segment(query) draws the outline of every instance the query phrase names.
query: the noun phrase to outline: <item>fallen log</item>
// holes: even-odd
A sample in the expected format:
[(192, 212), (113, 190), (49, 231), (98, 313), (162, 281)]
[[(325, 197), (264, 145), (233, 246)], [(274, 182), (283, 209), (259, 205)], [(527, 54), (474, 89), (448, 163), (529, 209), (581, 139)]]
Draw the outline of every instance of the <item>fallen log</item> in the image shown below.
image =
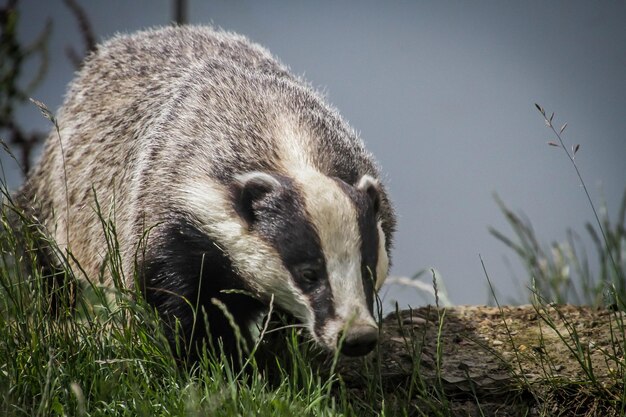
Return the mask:
[(440, 409), (452, 410), (453, 415), (547, 415), (616, 416), (624, 414), (624, 363), (626, 313), (609, 309), (596, 309), (567, 305), (529, 305), (516, 307), (465, 306), (442, 309), (426, 307), (392, 313), (384, 319), (380, 348), (373, 358), (359, 359), (341, 358), (336, 368), (345, 387), (357, 396), (372, 390), (372, 375), (380, 374), (380, 388), (387, 403), (399, 400), (406, 401), (408, 395), (416, 415), (429, 415)]

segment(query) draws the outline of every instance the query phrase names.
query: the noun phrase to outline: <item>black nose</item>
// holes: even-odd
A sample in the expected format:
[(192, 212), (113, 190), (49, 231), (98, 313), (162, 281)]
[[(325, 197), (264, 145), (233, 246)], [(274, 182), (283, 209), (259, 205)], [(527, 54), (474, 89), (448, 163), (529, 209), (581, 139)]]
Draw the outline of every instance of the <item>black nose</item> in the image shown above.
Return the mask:
[(369, 325), (362, 325), (360, 326), (353, 326), (345, 331), (345, 337), (340, 337), (339, 340), (341, 353), (347, 356), (362, 356), (372, 351), (376, 345), (378, 340), (378, 330), (376, 327)]

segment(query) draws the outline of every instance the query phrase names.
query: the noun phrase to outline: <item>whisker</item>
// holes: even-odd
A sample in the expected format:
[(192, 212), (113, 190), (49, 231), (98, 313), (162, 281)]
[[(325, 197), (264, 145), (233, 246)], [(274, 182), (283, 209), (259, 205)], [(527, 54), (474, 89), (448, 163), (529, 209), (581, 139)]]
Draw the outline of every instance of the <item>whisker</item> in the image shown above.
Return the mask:
[(306, 326), (302, 324), (293, 324), (289, 325), (285, 325), (280, 327), (274, 328), (270, 330), (266, 331), (266, 335), (267, 334), (274, 332), (279, 331), (290, 328), (306, 328)]

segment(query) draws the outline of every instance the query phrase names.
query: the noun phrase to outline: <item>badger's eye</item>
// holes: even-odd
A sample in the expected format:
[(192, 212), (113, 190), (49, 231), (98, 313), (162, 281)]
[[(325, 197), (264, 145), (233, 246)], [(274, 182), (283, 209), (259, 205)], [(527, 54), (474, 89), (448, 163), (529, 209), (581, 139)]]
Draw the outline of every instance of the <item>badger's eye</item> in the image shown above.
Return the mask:
[(305, 267), (300, 270), (300, 274), (302, 278), (306, 280), (306, 281), (313, 282), (317, 281), (319, 275), (317, 270), (311, 267)]
[(302, 280), (310, 283), (314, 283), (320, 280), (322, 274), (323, 264), (323, 260), (319, 259), (316, 259), (311, 261), (305, 262), (301, 264), (297, 267), (297, 273)]

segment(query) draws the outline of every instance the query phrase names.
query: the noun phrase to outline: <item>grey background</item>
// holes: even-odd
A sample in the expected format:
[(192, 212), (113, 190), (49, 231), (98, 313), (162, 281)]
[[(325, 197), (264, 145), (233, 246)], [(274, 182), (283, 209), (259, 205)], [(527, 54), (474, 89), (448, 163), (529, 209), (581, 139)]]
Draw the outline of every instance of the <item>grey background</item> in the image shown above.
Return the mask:
[[(275, 55), (321, 90), (352, 124), (381, 163), (400, 218), (395, 242), (393, 275), (409, 276), (421, 269), (435, 267), (441, 275), (453, 303), (486, 303), (489, 291), (478, 255), (482, 255), (502, 302), (526, 300), (523, 289), (528, 281), (514, 256), (488, 233), (487, 226), (509, 230), (492, 197), (495, 192), (514, 210), (524, 212), (545, 242), (564, 240), (568, 226), (584, 235), (583, 224), (593, 216), (574, 172), (562, 151), (545, 144), (552, 139), (533, 103), (538, 102), (549, 111), (556, 111), (555, 124), (567, 122), (566, 143), (582, 145), (576, 159), (596, 202), (606, 198), (609, 210), (615, 216), (626, 182), (626, 2), (551, 1), (407, 2), (345, 1), (286, 2), (272, 1), (211, 1), (189, 0), (189, 20), (193, 23), (208, 23), (241, 33), (269, 48)], [(45, 82), (33, 96), (56, 110), (74, 71), (64, 54), (65, 46), (82, 47), (76, 22), (60, 0), (26, 0), (22, 2), (21, 38), (26, 42), (35, 38), (49, 16), (55, 22), (50, 44), (50, 68)], [(172, 16), (170, 1), (84, 1), (84, 6), (100, 39), (150, 26), (168, 24)], [(402, 305), (418, 305), (427, 302), (414, 288), (395, 286), (384, 291), (386, 308), (395, 299)], [(33, 106), (25, 106), (19, 114), (22, 125), (45, 130), (50, 127)], [(2, 159), (11, 186), (17, 187), (22, 179), (3, 152)], [(510, 268), (503, 257), (511, 259)]]

